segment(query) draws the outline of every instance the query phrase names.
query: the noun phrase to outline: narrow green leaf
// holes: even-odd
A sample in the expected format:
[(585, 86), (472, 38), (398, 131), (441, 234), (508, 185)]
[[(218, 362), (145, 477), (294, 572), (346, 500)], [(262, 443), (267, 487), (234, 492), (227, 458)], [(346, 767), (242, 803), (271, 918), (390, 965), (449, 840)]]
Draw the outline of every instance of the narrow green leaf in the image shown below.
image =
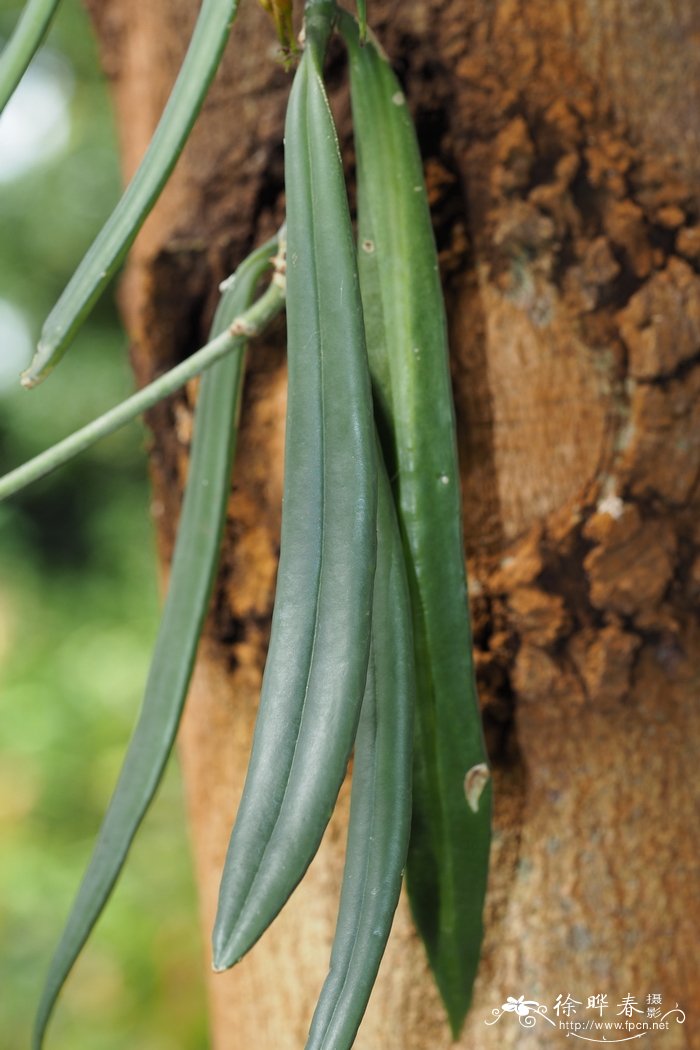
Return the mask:
[(411, 814), (411, 784), (415, 675), (410, 605), (402, 545), (388, 478), (378, 451), (377, 569), (374, 584), (372, 642), (367, 683), (354, 751), (351, 806), (341, 898), (328, 976), (321, 992), (306, 1046), (307, 1050), (350, 1050), (375, 982), (399, 898), (409, 837)]
[(28, 0), (21, 13), (12, 35), (6, 44), (0, 56), (0, 116), (39, 47), (58, 8), (60, 0)]
[(22, 378), (23, 385), (30, 387), (41, 381), (62, 357), (74, 336), (115, 272), (160, 193), (177, 160), (197, 116), (220, 61), (238, 5), (238, 0), (202, 0), (201, 8), (188, 50), (167, 104), (143, 160), (123, 196), (90, 248), (44, 324), (36, 354)]
[(248, 773), (223, 872), (213, 941), (215, 970), (226, 969), (241, 958), (279, 912), (315, 854), (337, 798), (356, 733), (367, 674), (376, 550), (376, 470), (371, 399), (355, 250), (337, 138), (319, 70), (333, 5), (316, 5), (306, 16), (306, 47), (290, 94), (285, 133), (287, 240), (288, 398), (281, 550), (270, 644)]
[[(143, 704), (110, 805), (104, 819), (94, 851), (49, 970), (37, 1014), (33, 1043), (34, 1050), (40, 1050), (55, 1000), (117, 880), (132, 841), (159, 785), (178, 727), (215, 575), (229, 489), (242, 382), (245, 337), (238, 337), (236, 348), (203, 377), (197, 404), (188, 480), (182, 507), (167, 596), (148, 677)], [(276, 242), (270, 242), (246, 260), (222, 298), (213, 323), (213, 335), (224, 331), (249, 303), (257, 282), (275, 252)]]
[(370, 364), (405, 546), (412, 603), (418, 686), (413, 821), (407, 869), (407, 881), (412, 910), (456, 1035), (468, 1010), (479, 959), (490, 840), (491, 794), (475, 685), (464, 562), (458, 468), (444, 306), (419, 151), (403, 92), (383, 53), (372, 39), (362, 48), (355, 20), (343, 13), (339, 23), (349, 48), (358, 178), (359, 260)]

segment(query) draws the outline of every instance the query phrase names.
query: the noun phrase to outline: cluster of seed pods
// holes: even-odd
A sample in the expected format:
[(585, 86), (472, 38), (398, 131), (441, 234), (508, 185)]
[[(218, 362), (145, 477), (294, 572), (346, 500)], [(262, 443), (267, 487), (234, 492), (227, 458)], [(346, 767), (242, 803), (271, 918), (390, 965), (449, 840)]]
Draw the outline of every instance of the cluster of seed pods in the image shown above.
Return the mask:
[[(214, 967), (226, 970), (248, 951), (278, 914), (317, 852), (354, 749), (352, 793), (344, 878), (329, 971), (312, 1021), (306, 1050), (349, 1050), (354, 1041), (385, 949), (406, 868), (409, 899), (454, 1031), (462, 1027), (478, 963), (490, 833), (490, 789), (474, 683), (445, 314), (417, 139), (401, 87), (367, 26), (363, 2), (359, 23), (331, 0), (310, 0), (305, 11), (304, 47), (291, 90), (285, 130), (286, 231), (248, 257), (224, 292), (211, 333), (219, 360), (204, 374), (198, 401), (189, 471), (165, 606), (140, 714), (109, 809), (46, 980), (33, 1043), (39, 1050), (59, 991), (110, 894), (163, 773), (176, 733), (215, 576), (230, 481), (247, 337), (282, 306), (284, 281), (278, 271), (267, 293), (251, 308), (257, 283), (285, 248), (289, 380), (281, 550), (270, 643), (247, 778), (223, 871), (213, 942)], [(204, 0), (190, 47), (156, 133), (139, 171), (45, 323), (37, 355), (22, 380), (32, 387), (54, 367), (126, 252), (172, 169), (218, 65), (238, 5), (230, 0)], [(357, 237), (353, 232), (338, 141), (322, 78), (326, 39), (336, 27), (348, 47), (358, 184)], [(0, 64), (0, 103), (7, 99), (38, 43), (58, 2), (31, 0)], [(278, 27), (288, 15), (274, 8)]]

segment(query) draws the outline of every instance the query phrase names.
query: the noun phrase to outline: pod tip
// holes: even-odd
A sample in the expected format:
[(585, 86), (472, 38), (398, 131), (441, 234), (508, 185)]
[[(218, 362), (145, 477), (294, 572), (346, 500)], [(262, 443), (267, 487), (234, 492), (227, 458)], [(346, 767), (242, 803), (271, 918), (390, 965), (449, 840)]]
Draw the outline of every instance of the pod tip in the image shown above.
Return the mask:
[(212, 963), (212, 968), (215, 973), (221, 973), (233, 967), (242, 957), (245, 952), (237, 953), (235, 949), (235, 941), (230, 940), (223, 945), (214, 947)]

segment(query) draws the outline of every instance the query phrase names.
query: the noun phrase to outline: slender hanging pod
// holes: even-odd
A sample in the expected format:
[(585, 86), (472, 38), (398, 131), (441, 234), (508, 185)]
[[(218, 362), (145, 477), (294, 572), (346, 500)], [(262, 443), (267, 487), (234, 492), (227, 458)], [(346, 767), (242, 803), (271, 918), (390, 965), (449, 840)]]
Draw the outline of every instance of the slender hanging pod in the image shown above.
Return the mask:
[(338, 21), (350, 53), (351, 94), (357, 159), (359, 264), (371, 371), (386, 455), (394, 487), (405, 550), (413, 614), (417, 680), (413, 820), (406, 879), (412, 908), (455, 1033), (459, 1031), (470, 1002), (479, 957), (489, 854), (491, 794), (475, 686), (464, 561), (458, 471), (445, 316), (435, 248), (417, 141), (401, 87), (374, 39), (361, 46), (355, 19), (342, 12)]
[[(215, 575), (229, 489), (242, 382), (245, 337), (239, 337), (236, 349), (203, 376), (197, 403), (189, 472), (180, 518), (167, 595), (150, 668), (142, 708), (113, 795), (88, 866), (48, 972), (35, 1023), (32, 1048), (39, 1050), (58, 994), (109, 897), (122, 868), (135, 835), (159, 785), (178, 728)], [(268, 267), (278, 245), (275, 239), (256, 251), (239, 269), (234, 280), (223, 295), (212, 326), (212, 336), (222, 332), (245, 310), (252, 298), (258, 279)]]
[(282, 907), (316, 852), (341, 787), (357, 728), (368, 668), (373, 580), (376, 560), (376, 470), (370, 384), (365, 345), (356, 255), (336, 134), (321, 77), (322, 60), (334, 7), (323, 1), (306, 8), (306, 47), (291, 90), (285, 130), (285, 171), (287, 206), (287, 305), (289, 378), (281, 549), (270, 643), (248, 773), (224, 868), (213, 940), (215, 970), (230, 967), (251, 947)]
[(402, 545), (388, 477), (378, 449), (377, 563), (373, 600), (372, 641), (366, 690), (354, 749), (351, 806), (341, 898), (328, 975), (322, 989), (307, 1042), (307, 1050), (349, 1050), (362, 1020), (386, 945), (399, 897), (410, 831), (413, 728), (415, 677), (410, 605)]

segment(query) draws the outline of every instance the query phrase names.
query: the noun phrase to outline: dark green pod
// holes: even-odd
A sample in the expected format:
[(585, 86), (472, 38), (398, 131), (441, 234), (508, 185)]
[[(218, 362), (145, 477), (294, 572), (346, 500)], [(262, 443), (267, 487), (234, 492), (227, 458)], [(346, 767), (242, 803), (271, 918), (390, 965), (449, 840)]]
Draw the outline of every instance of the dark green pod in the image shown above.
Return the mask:
[[(177, 732), (214, 579), (229, 490), (246, 341), (242, 336), (228, 356), (203, 375), (196, 411), (188, 480), (184, 497), (167, 594), (140, 713), (110, 805), (100, 829), (98, 840), (49, 969), (36, 1018), (32, 1048), (40, 1050), (51, 1012), (61, 988), (106, 903), (120, 873), (134, 837), (158, 787)], [(240, 267), (231, 286), (224, 293), (212, 326), (212, 337), (223, 331), (248, 307), (260, 276), (268, 267), (278, 245), (273, 240), (257, 251)]]
[(479, 959), (489, 851), (491, 794), (475, 686), (464, 561), (458, 468), (444, 307), (420, 157), (410, 115), (399, 83), (374, 40), (361, 47), (355, 21), (344, 13), (339, 23), (349, 48), (358, 181), (359, 261), (370, 363), (383, 438), (403, 535), (412, 603), (418, 689), (415, 746), (413, 822), (406, 877), (412, 908), (455, 1033), (459, 1031), (468, 1008)]
[(410, 604), (402, 544), (386, 470), (381, 461), (378, 472), (377, 565), (374, 587), (372, 641), (366, 690), (354, 750), (351, 807), (341, 899), (330, 964), (307, 1042), (307, 1050), (350, 1050), (366, 1008), (388, 938), (399, 897), (410, 831), (413, 728), (415, 677)]
[(287, 306), (289, 380), (281, 550), (270, 644), (248, 773), (223, 872), (213, 941), (215, 969), (230, 967), (252, 946), (284, 904), (316, 852), (342, 784), (357, 728), (368, 668), (373, 580), (376, 560), (376, 470), (370, 384), (363, 327), (356, 255), (336, 134), (321, 78), (321, 63), (332, 5), (320, 4), (307, 13), (306, 48), (294, 80), (287, 113), (285, 147), (287, 215)]

